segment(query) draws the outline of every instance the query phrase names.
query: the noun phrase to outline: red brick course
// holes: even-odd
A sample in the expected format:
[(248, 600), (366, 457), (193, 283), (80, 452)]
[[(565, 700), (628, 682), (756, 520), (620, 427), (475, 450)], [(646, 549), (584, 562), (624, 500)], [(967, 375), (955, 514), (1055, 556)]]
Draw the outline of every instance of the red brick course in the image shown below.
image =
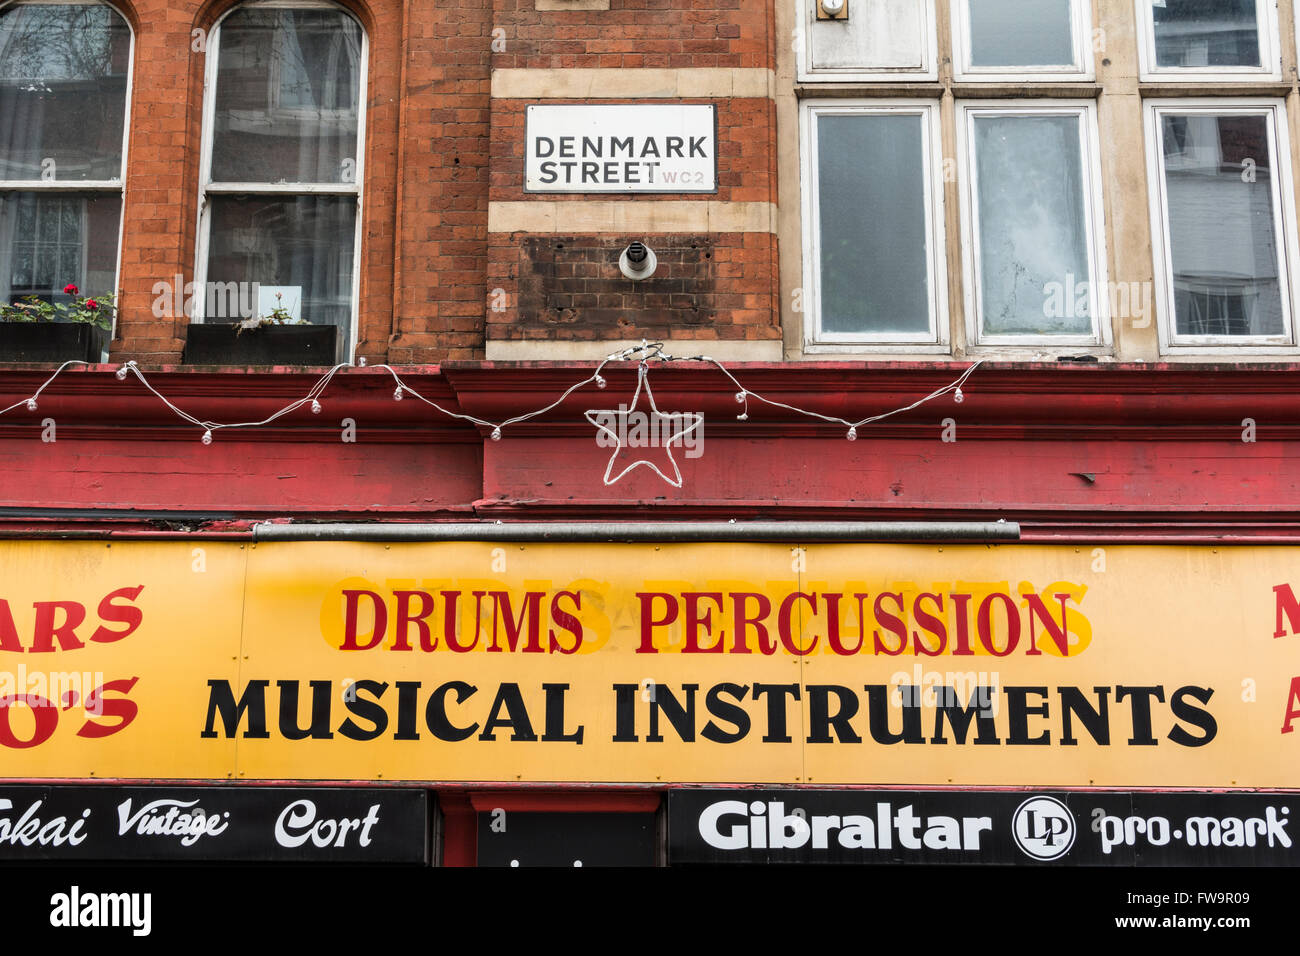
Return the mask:
[[(488, 199), (522, 199), (522, 101), (490, 99), (492, 68), (687, 67), (773, 68), (772, 5), (756, 0), (612, 0), (609, 11), (537, 11), (532, 0), (499, 0), (491, 5), (463, 0), (345, 0), (366, 29), (369, 40), (359, 291), (359, 354), (370, 362), (417, 363), (482, 358), (489, 323), (494, 337), (519, 337), (488, 308), (488, 291), (511, 283), (523, 237), (488, 236)], [(136, 34), (121, 257), (120, 312), (112, 359), (171, 364), (181, 358), (185, 317), (154, 317), (155, 283), (194, 278), (205, 55), (193, 50), (195, 29), (208, 31), (234, 4), (226, 0), (126, 0), (119, 4)], [(710, 237), (715, 245), (713, 325), (689, 329), (694, 334), (759, 338), (775, 337), (775, 238), (767, 234)], [(719, 100), (719, 194), (694, 198), (748, 202), (775, 201), (774, 159), (775, 121), (771, 100)], [(592, 328), (568, 327), (564, 333), (585, 338)], [(693, 197), (628, 197), (629, 203)]]

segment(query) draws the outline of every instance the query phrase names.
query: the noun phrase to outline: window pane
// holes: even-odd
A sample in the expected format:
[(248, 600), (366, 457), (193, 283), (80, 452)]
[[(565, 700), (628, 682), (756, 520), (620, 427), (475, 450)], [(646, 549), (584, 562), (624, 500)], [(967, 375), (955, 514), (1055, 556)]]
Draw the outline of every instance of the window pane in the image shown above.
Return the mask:
[[(208, 288), (235, 288), (226, 283), (253, 283), (282, 290), (281, 305), (293, 314), (313, 324), (333, 324), (340, 328), (340, 340), (345, 341), (351, 329), (353, 268), (356, 204), (355, 198), (329, 196), (249, 197), (211, 196), (210, 233), (207, 275)], [(205, 313), (206, 321), (236, 320), (236, 316), (209, 308)], [(251, 302), (257, 299), (251, 290), (243, 296)], [(259, 310), (263, 315), (270, 310), (264, 306)]]
[(972, 67), (1003, 67), (1073, 65), (1075, 61), (1071, 16), (1072, 0), (969, 0)]
[(1092, 280), (1086, 233), (1087, 200), (1082, 172), (1079, 121), (1075, 116), (976, 116), (975, 121), (981, 297), (983, 330), (987, 334), (1092, 334), (1093, 322), (1087, 294)]
[(0, 192), (0, 299), (9, 302), (32, 293), (48, 301), (62, 296), (65, 285), (74, 284), (85, 294), (93, 296), (115, 293), (121, 202), (119, 194), (96, 192), (88, 193)]
[(821, 329), (826, 333), (927, 333), (931, 330), (922, 124), (923, 116), (833, 115), (818, 118), (818, 178)]
[(1266, 116), (1211, 116), (1201, 115), (1163, 115), (1162, 123), (1168, 217), (1175, 296), (1175, 331), (1181, 335), (1276, 335), (1284, 333), (1281, 292), (1278, 271), (1277, 225), (1274, 215)]
[(1157, 67), (1261, 66), (1255, 0), (1161, 0), (1152, 4)]
[(130, 35), (122, 17), (106, 5), (52, 5), (15, 5), (0, 11), (0, 180), (42, 179), (43, 164), (59, 180), (120, 179)]
[(355, 20), (337, 11), (241, 8), (221, 24), (211, 177), (217, 182), (304, 182), (337, 183), (354, 181), (357, 144), (360, 66), (362, 33)]

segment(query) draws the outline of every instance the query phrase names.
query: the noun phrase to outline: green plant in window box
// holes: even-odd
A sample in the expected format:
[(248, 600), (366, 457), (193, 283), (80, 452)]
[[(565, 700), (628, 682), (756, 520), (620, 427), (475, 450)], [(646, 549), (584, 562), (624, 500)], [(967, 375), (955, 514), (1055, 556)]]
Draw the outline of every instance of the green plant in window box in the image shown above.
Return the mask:
[(95, 326), (106, 331), (111, 329), (114, 310), (114, 297), (110, 292), (93, 297), (81, 295), (76, 284), (68, 284), (63, 290), (65, 294), (73, 297), (71, 302), (47, 302), (34, 295), (25, 296), (12, 303), (0, 304), (0, 322), (35, 323), (77, 323)]
[(269, 326), (296, 325), (302, 326), (311, 324), (306, 320), (293, 317), (291, 313), (282, 306), (282, 293), (276, 293), (276, 305), (265, 315), (255, 317), (239, 322), (236, 331), (237, 335), (248, 329), (254, 329)]

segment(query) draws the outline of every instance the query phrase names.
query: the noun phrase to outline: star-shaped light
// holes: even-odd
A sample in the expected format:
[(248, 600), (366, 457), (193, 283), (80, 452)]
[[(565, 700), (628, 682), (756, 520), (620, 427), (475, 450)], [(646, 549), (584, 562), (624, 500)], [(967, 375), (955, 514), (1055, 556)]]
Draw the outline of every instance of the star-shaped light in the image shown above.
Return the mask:
[[(699, 413), (663, 413), (657, 407), (648, 379), (646, 366), (642, 364), (638, 369), (638, 382), (630, 405), (622, 410), (588, 410), (583, 414), (589, 423), (608, 436), (616, 443), (606, 468), (603, 481), (606, 486), (616, 483), (638, 466), (646, 466), (672, 487), (681, 488), (684, 482), (672, 452), (672, 445), (700, 427), (703, 421), (703, 415)], [(596, 418), (623, 418), (635, 411), (643, 388), (649, 401), (652, 416), (657, 420), (667, 419), (671, 424), (680, 421), (689, 423), (663, 442), (674, 477), (669, 477), (653, 462), (643, 458), (638, 459), (611, 478), (615, 462), (619, 454), (625, 447), (619, 435)], [(627, 429), (623, 426), (621, 433), (626, 436)]]

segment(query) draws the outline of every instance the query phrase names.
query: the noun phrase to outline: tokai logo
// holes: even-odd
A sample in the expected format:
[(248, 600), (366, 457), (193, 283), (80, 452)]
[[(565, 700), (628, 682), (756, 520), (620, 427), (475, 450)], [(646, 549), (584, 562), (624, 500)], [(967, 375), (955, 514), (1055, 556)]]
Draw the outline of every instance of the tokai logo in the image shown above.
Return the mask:
[[(228, 825), (229, 812), (219, 813), (208, 813), (198, 806), (199, 800), (185, 801), (170, 799), (157, 799), (146, 804), (132, 814), (132, 799), (127, 799), (118, 806), (119, 826), (119, 835), (124, 835), (133, 830), (139, 835), (179, 837), (182, 846), (191, 846), (204, 836), (215, 836), (225, 831)], [(191, 807), (195, 808), (187, 812), (181, 811)]]

